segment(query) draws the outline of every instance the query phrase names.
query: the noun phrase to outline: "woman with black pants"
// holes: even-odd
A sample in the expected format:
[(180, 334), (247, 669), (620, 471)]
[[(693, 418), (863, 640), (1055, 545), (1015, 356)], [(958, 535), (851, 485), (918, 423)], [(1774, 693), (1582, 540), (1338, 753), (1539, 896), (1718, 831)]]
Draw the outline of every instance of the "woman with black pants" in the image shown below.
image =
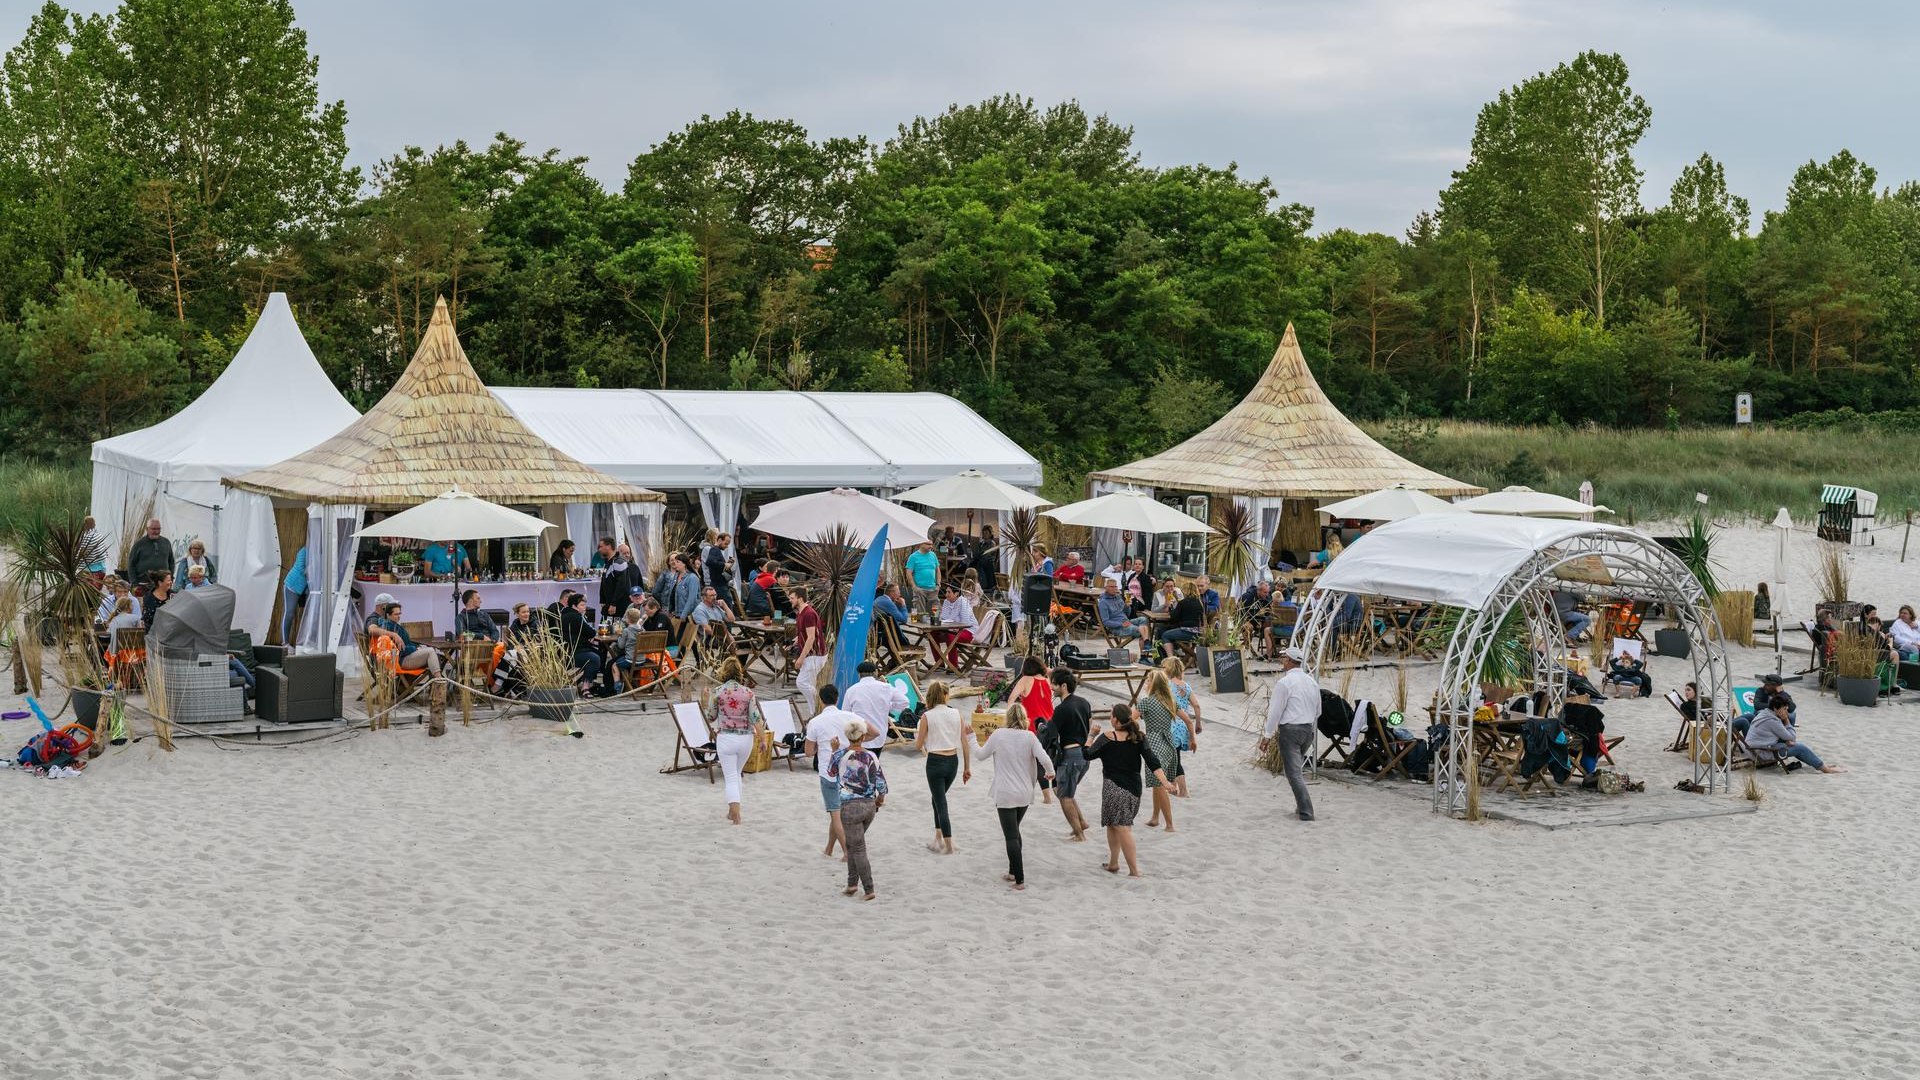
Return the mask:
[(1020, 822), (1033, 800), (1036, 768), (1050, 782), (1054, 777), (1053, 765), (1038, 739), (1028, 728), (1027, 712), (1017, 701), (1008, 705), (1004, 725), (982, 741), (980, 756), (995, 763), (992, 788), (997, 811), (1007, 850), (1009, 869), (1003, 877), (1016, 890), (1025, 890)]
[(925, 700), (927, 707), (921, 718), (915, 737), (915, 748), (926, 753), (926, 773), (933, 811), (935, 832), (928, 848), (936, 853), (951, 854), (955, 852), (946, 795), (957, 775), (963, 784), (971, 777), (971, 745), (963, 738), (963, 721), (959, 712), (948, 704), (949, 688), (943, 681), (934, 681), (927, 689)]

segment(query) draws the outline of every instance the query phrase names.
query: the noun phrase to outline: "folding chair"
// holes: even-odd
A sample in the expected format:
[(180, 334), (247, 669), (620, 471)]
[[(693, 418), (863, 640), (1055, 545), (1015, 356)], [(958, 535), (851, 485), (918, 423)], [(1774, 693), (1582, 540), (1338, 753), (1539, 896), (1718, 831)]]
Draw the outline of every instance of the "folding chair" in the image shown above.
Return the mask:
[(999, 611), (990, 608), (978, 621), (971, 641), (958, 643), (954, 646), (957, 663), (956, 678), (966, 676), (979, 665), (989, 660), (992, 648), (996, 645), (1001, 625)]
[(1375, 752), (1380, 766), (1373, 776), (1375, 783), (1397, 772), (1410, 782), (1413, 778), (1404, 761), (1418, 740), (1401, 740), (1394, 737), (1386, 719), (1369, 700), (1356, 703), (1356, 723), (1363, 711), (1366, 715), (1367, 729), (1378, 746)]
[(792, 700), (788, 698), (760, 699), (758, 704), (763, 721), (768, 731), (773, 737), (773, 755), (775, 759), (785, 759), (791, 772), (794, 766), (794, 758), (802, 752), (801, 731), (794, 715)]
[(637, 634), (631, 650), (631, 660), (625, 676), (631, 690), (647, 689), (678, 669), (678, 664), (668, 652), (668, 635), (664, 630)]
[(875, 657), (881, 670), (877, 673), (883, 678), (896, 672), (908, 670), (912, 662), (899, 634), (898, 627), (890, 617), (875, 617), (873, 621), (873, 632), (875, 639)]
[[(671, 705), (676, 727), (676, 745), (673, 763), (660, 769), (661, 773), (668, 774), (699, 769), (706, 770), (710, 784), (714, 783), (714, 771), (718, 766), (718, 759), (714, 747), (714, 739), (703, 712), (698, 702), (682, 702)], [(686, 762), (681, 761), (684, 753)]]
[(112, 683), (124, 690), (131, 690), (145, 685), (146, 658), (146, 630), (137, 628), (124, 628), (115, 632), (110, 642), (112, 649), (107, 658), (110, 667)]

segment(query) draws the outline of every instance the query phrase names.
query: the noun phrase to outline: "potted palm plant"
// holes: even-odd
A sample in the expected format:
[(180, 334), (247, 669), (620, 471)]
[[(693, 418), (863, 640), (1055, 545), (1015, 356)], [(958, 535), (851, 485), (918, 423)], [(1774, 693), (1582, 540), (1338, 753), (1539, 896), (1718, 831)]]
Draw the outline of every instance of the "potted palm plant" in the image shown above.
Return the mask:
[[(35, 514), (16, 524), (9, 580), (14, 601), (25, 611), (35, 612), (43, 634), (52, 638), (64, 681), (71, 694), (77, 722), (91, 728), (97, 724), (106, 681), (105, 667), (92, 624), (100, 599), (100, 589), (89, 567), (105, 559), (105, 542), (70, 515), (62, 520)], [(33, 649), (37, 644), (28, 639), (22, 643)]]
[(1239, 650), (1241, 642), (1239, 595), (1251, 582), (1265, 561), (1255, 517), (1247, 507), (1236, 501), (1226, 501), (1219, 505), (1215, 515), (1216, 532), (1208, 538), (1208, 567), (1211, 577), (1225, 587), (1218, 614), (1208, 632), (1207, 647), (1202, 653), (1201, 673), (1211, 674), (1211, 649)]
[(576, 700), (577, 671), (573, 666), (571, 652), (555, 631), (547, 629), (522, 637), (516, 647), (522, 679), (527, 686), (526, 695), (533, 718), (561, 723), (571, 722)]
[(1878, 667), (1886, 658), (1878, 637), (1852, 623), (1841, 628), (1836, 641), (1834, 655), (1837, 692), (1842, 704), (1865, 707), (1877, 706), (1879, 688)]

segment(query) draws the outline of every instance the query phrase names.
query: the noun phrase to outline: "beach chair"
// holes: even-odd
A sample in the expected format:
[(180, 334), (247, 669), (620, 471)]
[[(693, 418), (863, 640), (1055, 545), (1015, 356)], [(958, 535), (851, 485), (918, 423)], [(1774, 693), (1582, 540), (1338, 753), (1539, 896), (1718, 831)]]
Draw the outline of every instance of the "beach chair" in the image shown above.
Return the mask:
[(964, 677), (981, 664), (989, 661), (992, 648), (996, 646), (1001, 627), (1000, 614), (997, 609), (988, 609), (978, 621), (971, 641), (959, 643), (955, 646), (956, 677)]
[(714, 771), (719, 765), (713, 737), (699, 702), (682, 702), (671, 705), (676, 727), (676, 744), (673, 762), (659, 771), (666, 774), (703, 769), (707, 772), (710, 785), (714, 782)]
[(794, 759), (802, 753), (801, 730), (794, 714), (793, 705), (791, 698), (760, 699), (758, 704), (764, 724), (774, 740), (772, 753), (775, 760), (785, 759), (791, 772), (794, 766)]
[(913, 662), (901, 638), (897, 624), (890, 618), (877, 615), (873, 620), (874, 654), (880, 677), (907, 670)]
[(111, 641), (112, 649), (106, 657), (109, 666), (112, 683), (124, 691), (144, 687), (147, 655), (146, 648), (146, 630), (138, 628), (124, 628), (115, 632)]
[(1404, 761), (1418, 741), (1414, 739), (1401, 740), (1394, 737), (1385, 717), (1369, 700), (1356, 703), (1356, 727), (1361, 721), (1363, 712), (1366, 733), (1363, 737), (1363, 752), (1355, 758), (1363, 767), (1369, 764), (1374, 765), (1373, 778), (1376, 783), (1396, 773), (1410, 782), (1413, 778)]
[(1337, 714), (1326, 704), (1330, 698), (1336, 701), (1340, 700), (1329, 692), (1322, 698), (1323, 706), (1320, 719), (1316, 726), (1319, 736), (1326, 741), (1326, 748), (1320, 751), (1314, 761), (1315, 768), (1322, 768), (1335, 761), (1341, 766), (1352, 770), (1356, 764), (1354, 754), (1359, 746), (1354, 737), (1364, 730), (1357, 726), (1358, 702), (1350, 704), (1344, 714)]

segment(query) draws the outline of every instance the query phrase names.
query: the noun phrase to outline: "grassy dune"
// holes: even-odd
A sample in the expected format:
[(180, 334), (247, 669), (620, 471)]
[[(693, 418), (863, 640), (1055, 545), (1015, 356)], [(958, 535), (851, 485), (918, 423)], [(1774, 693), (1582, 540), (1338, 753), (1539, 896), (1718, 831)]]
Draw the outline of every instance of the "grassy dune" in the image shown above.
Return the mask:
[(91, 465), (85, 460), (50, 464), (0, 457), (0, 541), (11, 536), (13, 524), (30, 514), (48, 512), (62, 516), (70, 512), (77, 517), (86, 515), (89, 506)]

